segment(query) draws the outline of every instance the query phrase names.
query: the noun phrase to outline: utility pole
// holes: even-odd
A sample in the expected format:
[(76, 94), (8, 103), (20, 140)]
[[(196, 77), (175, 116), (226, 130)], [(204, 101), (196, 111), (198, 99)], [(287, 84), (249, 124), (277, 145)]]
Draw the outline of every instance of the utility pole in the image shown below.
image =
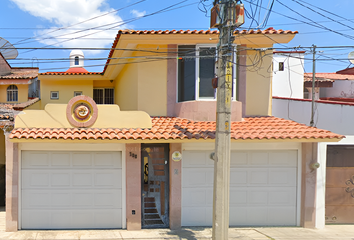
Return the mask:
[(313, 68), (312, 85), (312, 100), (311, 113), (311, 117), (310, 126), (313, 127), (314, 125), (314, 118), (315, 98), (315, 64), (316, 58), (315, 60), (316, 52), (316, 45), (313, 45)]
[[(213, 6), (218, 8), (218, 15), (220, 22), (218, 26), (219, 34), (217, 72), (218, 81), (217, 88), (217, 108), (216, 131), (215, 145), (214, 166), (213, 205), (213, 216), (212, 239), (217, 240), (224, 240), (228, 239), (229, 220), (229, 199), (230, 177), (230, 149), (231, 141), (230, 137), (231, 133), (231, 107), (233, 76), (233, 46), (234, 38), (233, 33), (235, 28), (244, 22), (243, 13), (243, 4), (237, 5), (235, 0), (220, 0), (218, 6)], [(240, 12), (240, 7), (242, 12), (242, 23), (238, 24)]]

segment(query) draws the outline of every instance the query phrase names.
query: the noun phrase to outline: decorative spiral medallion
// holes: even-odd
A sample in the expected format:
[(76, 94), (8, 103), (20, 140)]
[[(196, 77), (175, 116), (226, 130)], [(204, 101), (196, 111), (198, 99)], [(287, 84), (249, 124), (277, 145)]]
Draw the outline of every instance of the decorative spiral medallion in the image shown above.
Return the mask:
[[(354, 199), (354, 188), (347, 187), (346, 190), (346, 191), (348, 194), (349, 192)], [(346, 185), (354, 185), (354, 176), (352, 176), (352, 178), (346, 181)]]
[(98, 113), (97, 105), (96, 104), (93, 99), (87, 96), (86, 96), (80, 95), (82, 96), (77, 96), (71, 99), (67, 105), (66, 114), (69, 123), (75, 127), (86, 128), (84, 127), (89, 127), (94, 124), (97, 119)]

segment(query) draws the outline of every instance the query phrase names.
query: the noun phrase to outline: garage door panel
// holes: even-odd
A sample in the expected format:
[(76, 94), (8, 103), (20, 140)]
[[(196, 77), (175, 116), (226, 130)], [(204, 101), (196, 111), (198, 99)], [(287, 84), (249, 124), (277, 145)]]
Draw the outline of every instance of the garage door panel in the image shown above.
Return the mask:
[(293, 150), (294, 151), (273, 151), (269, 153), (269, 164), (275, 166), (287, 166), (296, 167), (297, 165), (297, 151)]
[(231, 188), (230, 186), (230, 207), (236, 205), (234, 206), (241, 205), (246, 206), (248, 201), (247, 200), (248, 190), (244, 188)]
[[(267, 226), (271, 225), (288, 226), (292, 226), (296, 225), (297, 173), (297, 150), (266, 150), (258, 151), (231, 151), (231, 158), (230, 181), (230, 226)], [(200, 151), (185, 151), (182, 173), (182, 226), (205, 226), (205, 217), (207, 213), (211, 216), (212, 212), (212, 199), (213, 181), (208, 185), (205, 178), (207, 172), (213, 173), (213, 165), (208, 166), (200, 160), (200, 166), (195, 164), (193, 167), (184, 163), (189, 162), (188, 156), (192, 156), (197, 159), (196, 155), (200, 154), (202, 160), (206, 155)], [(194, 208), (198, 209), (198, 213), (192, 214)], [(281, 217), (274, 217), (274, 211)]]
[(114, 154), (107, 153), (101, 152), (103, 153), (95, 153), (93, 156), (93, 166), (96, 168), (101, 168), (99, 167), (105, 168), (109, 167), (116, 168), (121, 168), (122, 166), (121, 159), (121, 155), (118, 153), (112, 153)]
[(121, 188), (122, 184), (122, 180), (121, 176), (122, 172), (121, 169), (113, 171), (101, 170), (99, 170), (95, 171), (94, 178), (94, 185), (95, 187), (106, 188)]
[(268, 162), (269, 156), (268, 152), (263, 152), (260, 151), (256, 152), (251, 152), (250, 155), (250, 165), (257, 165), (255, 166), (264, 165), (268, 165)]
[(46, 153), (34, 151), (25, 151), (22, 153), (24, 159), (26, 159), (28, 160), (22, 163), (22, 168), (44, 168), (49, 166), (50, 162), (49, 157), (49, 153)]
[(296, 220), (295, 222), (296, 216), (296, 209), (292, 207), (269, 207), (268, 210), (268, 225), (275, 225), (288, 226), (292, 226), (296, 225)]
[(185, 161), (183, 162), (183, 166), (187, 168), (188, 167), (196, 167), (194, 166), (203, 167), (210, 167), (214, 165), (214, 161), (210, 159), (210, 153), (212, 153), (212, 151), (188, 151), (183, 153)]
[(22, 222), (24, 222), (27, 224), (26, 225), (21, 227), (24, 229), (31, 229), (35, 228), (39, 226), (43, 226), (42, 229), (50, 229), (51, 225), (51, 215), (49, 211), (41, 210), (37, 211), (27, 210), (22, 210), (21, 217), (22, 215)]
[(265, 207), (257, 207), (247, 208), (247, 219), (244, 225), (248, 225), (248, 226), (252, 225), (257, 226), (268, 225), (268, 223), (267, 219), (269, 214), (268, 213), (268, 207), (264, 206)]
[[(94, 152), (83, 153), (75, 152), (54, 152), (42, 155), (48, 156), (47, 168), (33, 169), (35, 165), (31, 158), (35, 157), (39, 154), (31, 154), (32, 151), (24, 151), (22, 155), (22, 166), (28, 166), (22, 169), (22, 227), (25, 229), (54, 229), (101, 228), (122, 228), (122, 169), (118, 167), (121, 166), (121, 154), (113, 152), (102, 154)], [(106, 161), (104, 157), (110, 158)], [(99, 163), (100, 159), (104, 163)], [(69, 158), (70, 164), (67, 163)]]
[(269, 170), (269, 183), (272, 185), (279, 185), (296, 186), (297, 182), (297, 173), (296, 168), (284, 168), (280, 169), (273, 169)]
[(214, 172), (212, 168), (207, 169), (191, 168), (185, 168), (183, 172), (183, 177), (186, 181), (183, 181), (183, 186), (186, 187), (196, 187), (213, 186), (213, 176)]
[(232, 151), (231, 153), (230, 160), (230, 166), (232, 167), (237, 166), (248, 165), (248, 152), (236, 152)]
[(247, 169), (239, 169), (231, 168), (230, 171), (230, 186), (244, 185), (247, 184), (248, 174), (248, 173)]
[(267, 205), (268, 201), (268, 191), (266, 190), (253, 189), (249, 191), (247, 196), (248, 205), (250, 206), (263, 205)]
[(184, 189), (182, 194), (183, 202), (186, 203), (185, 206), (193, 206), (206, 205), (207, 201), (207, 189), (200, 188), (196, 189), (191, 188), (187, 189)]
[(230, 206), (229, 223), (230, 226), (240, 226), (245, 224), (245, 221), (247, 221), (247, 209), (243, 207), (234, 207)]
[(212, 224), (212, 207), (184, 207), (186, 208), (182, 208), (182, 221), (184, 226), (211, 226)]
[(63, 173), (52, 173), (51, 176), (51, 186), (54, 187), (70, 187), (71, 178), (70, 173), (66, 173), (62, 172)]
[(68, 153), (51, 153), (51, 165), (54, 169), (56, 167), (62, 168), (60, 167), (70, 167), (71, 165), (71, 155)]
[(282, 205), (293, 206), (293, 209), (295, 209), (296, 199), (296, 187), (292, 187), (288, 188), (277, 188), (271, 189), (269, 190), (268, 199), (268, 204), (271, 205), (280, 206)]
[(258, 169), (248, 169), (248, 183), (251, 185), (267, 185), (268, 183), (269, 174), (267, 169), (256, 168)]

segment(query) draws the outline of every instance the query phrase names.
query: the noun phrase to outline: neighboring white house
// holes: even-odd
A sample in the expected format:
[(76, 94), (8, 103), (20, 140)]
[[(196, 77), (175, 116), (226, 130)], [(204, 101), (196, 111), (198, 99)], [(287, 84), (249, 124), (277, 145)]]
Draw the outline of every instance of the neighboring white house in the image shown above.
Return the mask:
[[(326, 223), (354, 223), (354, 215), (350, 214), (354, 208), (354, 126), (353, 122), (354, 116), (354, 68), (339, 71), (335, 73), (316, 73), (315, 90), (314, 120), (315, 126), (320, 129), (324, 129), (347, 136), (346, 138), (336, 143), (319, 143), (319, 151), (322, 156), (318, 156), (318, 161), (320, 165), (317, 171), (317, 179), (323, 182), (326, 186), (321, 194), (325, 193), (325, 197), (321, 200), (317, 202), (318, 206), (325, 205), (325, 219)], [(273, 90), (272, 113), (273, 116), (291, 120), (308, 125), (310, 125), (312, 109), (312, 103), (310, 99), (305, 99), (301, 96), (304, 92), (299, 88), (292, 88), (292, 95), (289, 95), (289, 85), (283, 83), (298, 83), (299, 76), (296, 78), (291, 75), (282, 74), (282, 79), (277, 78), (278, 71), (273, 77)], [(312, 73), (303, 74), (302, 81), (302, 85), (311, 93), (307, 96), (311, 98)], [(280, 61), (278, 56), (275, 55), (273, 62)]]
[(304, 51), (275, 51), (273, 54), (273, 71), (272, 92), (273, 96), (293, 98), (303, 98), (304, 86)]

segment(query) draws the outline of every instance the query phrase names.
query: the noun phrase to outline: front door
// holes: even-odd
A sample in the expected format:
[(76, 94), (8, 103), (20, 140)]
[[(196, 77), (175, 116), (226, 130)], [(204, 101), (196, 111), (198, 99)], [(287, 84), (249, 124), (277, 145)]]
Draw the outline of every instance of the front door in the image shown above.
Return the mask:
[(142, 144), (141, 152), (142, 160), (142, 175), (143, 173), (142, 182), (142, 228), (148, 228), (169, 227), (169, 181), (168, 153), (169, 151), (168, 144)]

